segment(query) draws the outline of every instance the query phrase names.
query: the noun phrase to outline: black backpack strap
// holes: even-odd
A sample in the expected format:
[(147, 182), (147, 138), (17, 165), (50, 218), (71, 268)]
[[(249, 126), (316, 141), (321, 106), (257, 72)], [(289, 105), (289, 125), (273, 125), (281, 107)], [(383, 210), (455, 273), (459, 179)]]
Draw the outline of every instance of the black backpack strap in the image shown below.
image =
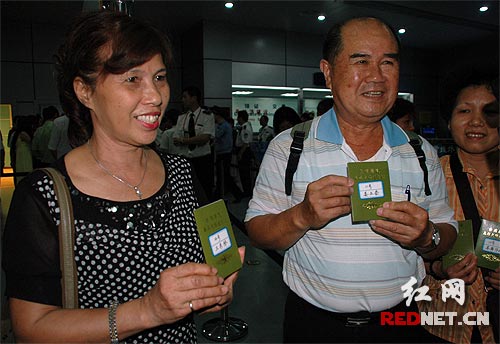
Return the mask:
[(312, 120), (306, 122), (300, 123), (294, 126), (291, 132), (291, 135), (293, 139), (292, 143), (290, 147), (290, 152), (285, 173), (285, 192), (287, 196), (291, 196), (293, 177), (297, 169), (300, 158), (303, 148), (303, 144), (304, 140), (308, 137)]
[(478, 240), (477, 239), (481, 225), (481, 220), (470, 185), (467, 175), (463, 170), (463, 167), (456, 152), (450, 155), (450, 167), (459, 197), (462, 209), (464, 214), (464, 218), (472, 220), (472, 224), (474, 237), (474, 240)]
[(422, 149), (422, 142), (419, 136), (415, 133), (410, 131), (406, 131), (406, 132), (410, 139), (408, 143), (412, 146), (419, 161), (419, 163), (424, 175), (425, 193), (426, 196), (430, 196), (432, 193), (430, 189), (428, 178), (428, 170), (426, 164), (426, 157), (424, 152)]

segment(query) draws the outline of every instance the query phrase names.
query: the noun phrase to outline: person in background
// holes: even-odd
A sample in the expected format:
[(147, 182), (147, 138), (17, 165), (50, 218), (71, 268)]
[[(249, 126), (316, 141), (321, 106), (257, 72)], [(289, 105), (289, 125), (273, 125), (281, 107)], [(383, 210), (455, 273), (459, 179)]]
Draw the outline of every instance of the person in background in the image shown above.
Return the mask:
[(9, 148), (12, 147), (12, 137), (15, 132), (17, 128), (17, 126), (18, 118), (21, 116), (13, 116), (12, 121), (12, 127), (9, 129), (7, 139), (7, 145)]
[(216, 125), (215, 139), (216, 169), (217, 174), (216, 175), (216, 198), (223, 198), (228, 190), (234, 197), (233, 203), (239, 203), (243, 197), (243, 193), (230, 174), (230, 169), (233, 147), (233, 131), (231, 125), (226, 120), (222, 109), (215, 106), (211, 109), (214, 114)]
[(411, 102), (405, 99), (401, 98), (397, 98), (392, 109), (388, 113), (389, 118), (398, 125), (404, 130), (411, 131), (415, 131), (414, 123), (416, 116), (416, 112), (415, 105)]
[(162, 118), (162, 123), (161, 121), (160, 125), (157, 130), (157, 134), (156, 138), (154, 142), (154, 148), (159, 148), (159, 147), (161, 143), (161, 138), (163, 134), (163, 133), (166, 129), (166, 116), (165, 114)]
[(298, 124), (302, 122), (300, 117), (294, 109), (283, 105), (282, 107), (278, 108), (274, 114), (273, 121), (273, 127), (275, 136), (276, 136), (283, 131), (294, 126), (294, 125)]
[(67, 114), (63, 114), (55, 119), (54, 118), (51, 134), (48, 145), (48, 149), (50, 150), (53, 155), (55, 159), (59, 159), (74, 148), (70, 145), (69, 134), (69, 126), (70, 120)]
[(42, 114), (43, 123), (40, 127), (36, 129), (33, 138), (32, 148), (34, 168), (46, 167), (52, 164), (55, 160), (53, 153), (49, 150), (48, 145), (53, 127), (53, 120), (59, 116), (59, 112), (57, 108), (53, 106), (50, 106), (43, 109)]
[(165, 129), (162, 133), (160, 141), (159, 146), (160, 151), (170, 154), (178, 154), (178, 146), (175, 145), (173, 139), (173, 135), (175, 132), (175, 127), (177, 123), (179, 115), (181, 114), (181, 111), (177, 109), (171, 109), (166, 112), (164, 118), (161, 122), (165, 124)]
[(18, 342), (112, 342), (192, 343), (197, 341), (193, 312), (218, 312), (231, 301), (236, 273), (223, 280), (214, 268), (205, 264), (193, 212), (203, 199), (203, 190), (199, 193), (188, 160), (175, 155), (159, 155), (147, 146), (155, 140), (156, 132), (170, 96), (167, 72), (171, 51), (163, 33), (147, 24), (122, 13), (104, 10), (97, 12), (85, 12), (75, 21), (57, 55), (57, 83), (63, 109), (71, 118), (70, 129), (71, 141), (76, 147), (56, 162), (56, 166), (63, 175), (69, 188), (73, 206), (75, 229), (75, 260), (77, 272), (79, 309), (61, 309), (61, 273), (59, 265), (58, 226), (60, 218), (52, 183), (42, 171), (36, 171), (24, 179), (15, 190), (8, 216), (3, 244), (3, 266), (5, 270), (13, 329)]
[(257, 135), (258, 142), (260, 142), (267, 143), (271, 141), (274, 136), (274, 132), (273, 128), (268, 125), (269, 119), (267, 115), (262, 115), (259, 120), (259, 122), (261, 126), (259, 129), (258, 136)]
[(31, 145), (36, 121), (36, 117), (31, 115), (21, 116), (18, 118), (15, 132), (12, 134), (10, 151), (11, 159), (11, 165), (15, 174), (14, 179), (14, 184), (17, 185), (25, 176), (25, 175), (33, 170), (33, 161)]
[(310, 112), (306, 111), (305, 112), (304, 111), (300, 117), (302, 122), (305, 122), (313, 119), (314, 117), (314, 112)]
[(252, 186), (251, 169), (254, 157), (250, 145), (253, 140), (253, 131), (251, 123), (248, 120), (249, 116), (247, 110), (239, 110), (237, 117), (237, 122), (239, 126), (235, 144), (237, 153), (237, 160), (240, 179), (243, 189), (243, 197), (250, 197), (252, 194)]
[[(284, 342), (321, 343), (372, 342), (425, 342), (435, 340), (420, 326), (382, 326), (381, 312), (408, 312), (417, 310), (415, 300), (407, 300), (401, 288), (415, 277), (414, 288), (418, 288), (425, 275), (424, 259), (434, 259), (446, 253), (456, 238), (456, 223), (453, 219), (453, 211), (448, 205), (443, 173), (435, 150), (429, 142), (423, 140), (422, 147), (427, 159), (431, 195), (426, 195), (422, 169), (405, 133), (385, 116), (398, 95), (400, 45), (393, 29), (379, 19), (367, 17), (347, 20), (332, 27), (326, 37), (320, 67), (333, 96), (334, 108), (313, 120), (292, 183), (291, 196), (285, 194), (285, 174), (292, 138), (289, 129), (273, 139), (263, 159), (245, 218), (246, 226), (252, 245), (265, 249), (284, 250), (283, 278), (290, 290), (285, 304), (284, 325)], [(387, 202), (377, 209), (377, 215), (383, 218), (353, 225), (350, 214), (354, 180), (347, 177), (346, 163), (365, 161), (387, 161), (390, 173), (392, 202)], [(410, 201), (404, 191), (411, 185)], [(413, 301), (407, 308), (406, 301)]]
[[(442, 114), (448, 125), (457, 149), (455, 153), (441, 157), (441, 164), (444, 172), (450, 203), (454, 210), (456, 219), (460, 221), (473, 219), (466, 216), (464, 209), (470, 206), (476, 208), (480, 218), (500, 223), (499, 190), (499, 138), (498, 127), (488, 125), (485, 109), (498, 101), (493, 92), (492, 82), (495, 76), (476, 72), (472, 69), (464, 68), (457, 77), (450, 76), (446, 83)], [(457, 319), (462, 319), (467, 312), (489, 312), (490, 325), (481, 325), (477, 326), (464, 323), (460, 325), (442, 326), (424, 326), (429, 332), (451, 343), (499, 343), (499, 327), (498, 310), (500, 306), (498, 296), (500, 285), (500, 267), (495, 270), (479, 269), (477, 265), (477, 257), (472, 253), (468, 253), (459, 262), (443, 269), (442, 261), (438, 259), (431, 262), (427, 265), (428, 274), (423, 283), (430, 288), (428, 294), (433, 298), (432, 302), (418, 303), (422, 311), (437, 312), (456, 312)], [(465, 302), (462, 306), (456, 302), (442, 302), (439, 293), (440, 286), (444, 281), (453, 278), (463, 279), (466, 284)], [(454, 173), (464, 173), (474, 199), (462, 198), (459, 191), (468, 187), (454, 179)], [(475, 227), (473, 243), (477, 242), (477, 234), (480, 229)]]
[(324, 98), (318, 103), (317, 108), (317, 116), (321, 116), (322, 115), (328, 111), (333, 107), (333, 99), (331, 98)]
[(5, 148), (3, 142), (3, 137), (0, 129), (0, 178), (3, 174), (3, 173), (5, 165)]
[(215, 135), (215, 123), (213, 114), (207, 109), (201, 106), (201, 92), (197, 87), (189, 86), (182, 91), (182, 101), (187, 112), (179, 116), (175, 131), (173, 135), (174, 143), (179, 146), (179, 154), (189, 159), (195, 172), (203, 187), (208, 198), (213, 200), (214, 174), (214, 160), (211, 151), (211, 141)]
[(268, 125), (269, 119), (267, 115), (262, 115), (259, 120), (261, 126), (258, 133), (257, 137), (257, 141), (251, 143), (251, 147), (255, 157), (257, 163), (259, 166), (261, 162), (268, 145), (274, 136), (274, 129)]

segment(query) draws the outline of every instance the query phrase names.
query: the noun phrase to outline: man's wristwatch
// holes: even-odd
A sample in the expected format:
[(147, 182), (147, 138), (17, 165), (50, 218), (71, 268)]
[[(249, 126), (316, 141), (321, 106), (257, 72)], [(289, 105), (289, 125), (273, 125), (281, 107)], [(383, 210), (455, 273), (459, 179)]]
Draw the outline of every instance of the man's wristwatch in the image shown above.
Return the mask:
[(429, 221), (429, 223), (431, 226), (433, 231), (431, 243), (430, 245), (423, 247), (417, 247), (416, 249), (419, 253), (424, 254), (429, 252), (433, 250), (439, 245), (440, 241), (440, 234), (439, 229), (433, 222)]

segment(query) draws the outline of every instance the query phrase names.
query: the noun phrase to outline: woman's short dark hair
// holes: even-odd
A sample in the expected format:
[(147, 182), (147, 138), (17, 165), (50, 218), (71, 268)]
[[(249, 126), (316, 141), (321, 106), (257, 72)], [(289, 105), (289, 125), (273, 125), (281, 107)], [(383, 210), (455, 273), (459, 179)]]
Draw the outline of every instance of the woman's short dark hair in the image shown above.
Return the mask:
[(496, 75), (487, 71), (481, 71), (470, 66), (462, 66), (450, 73), (443, 82), (442, 89), (440, 107), (440, 112), (442, 117), (446, 122), (450, 121), (454, 109), (456, 105), (457, 98), (462, 90), (468, 87), (475, 87), (484, 86), (495, 95), (494, 87), (499, 88), (495, 83), (498, 83), (498, 71)]
[(86, 142), (92, 134), (92, 123), (89, 109), (78, 100), (73, 88), (73, 82), (76, 77), (81, 77), (88, 86), (95, 88), (97, 78), (110, 74), (119, 74), (146, 62), (156, 54), (160, 54), (166, 66), (171, 61), (171, 49), (168, 41), (164, 34), (150, 24), (130, 17), (123, 13), (107, 10), (93, 12), (87, 12), (78, 17), (69, 30), (64, 43), (60, 47), (56, 55), (57, 84), (61, 105), (64, 112), (70, 117), (69, 136), (72, 146), (76, 147)]

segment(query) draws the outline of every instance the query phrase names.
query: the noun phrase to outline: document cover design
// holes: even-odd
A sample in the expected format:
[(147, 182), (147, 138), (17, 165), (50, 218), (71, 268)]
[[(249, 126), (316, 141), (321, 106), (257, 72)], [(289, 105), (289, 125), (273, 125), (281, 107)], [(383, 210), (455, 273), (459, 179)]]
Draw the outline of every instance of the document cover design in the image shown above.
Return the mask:
[(463, 259), (467, 253), (474, 253), (474, 245), (472, 224), (472, 220), (466, 220), (464, 221), (458, 221), (459, 229), (456, 240), (452, 248), (443, 258), (443, 268), (446, 268), (457, 263)]
[(375, 161), (371, 162), (352, 162), (347, 164), (347, 175), (355, 181), (353, 194), (351, 196), (351, 203), (352, 211), (351, 215), (353, 223), (365, 223), (370, 220), (379, 219), (384, 219), (376, 214), (376, 210), (381, 207), (384, 202), (392, 201), (390, 186), (389, 170), (387, 161)]
[(475, 252), (478, 258), (478, 266), (493, 270), (494, 270), (500, 266), (500, 223), (483, 219), (476, 244)]
[(218, 269), (218, 273), (221, 277), (225, 278), (242, 267), (237, 245), (232, 228), (230, 219), (224, 201), (221, 199), (199, 208), (194, 211), (195, 218), (204, 254), (207, 264)]

